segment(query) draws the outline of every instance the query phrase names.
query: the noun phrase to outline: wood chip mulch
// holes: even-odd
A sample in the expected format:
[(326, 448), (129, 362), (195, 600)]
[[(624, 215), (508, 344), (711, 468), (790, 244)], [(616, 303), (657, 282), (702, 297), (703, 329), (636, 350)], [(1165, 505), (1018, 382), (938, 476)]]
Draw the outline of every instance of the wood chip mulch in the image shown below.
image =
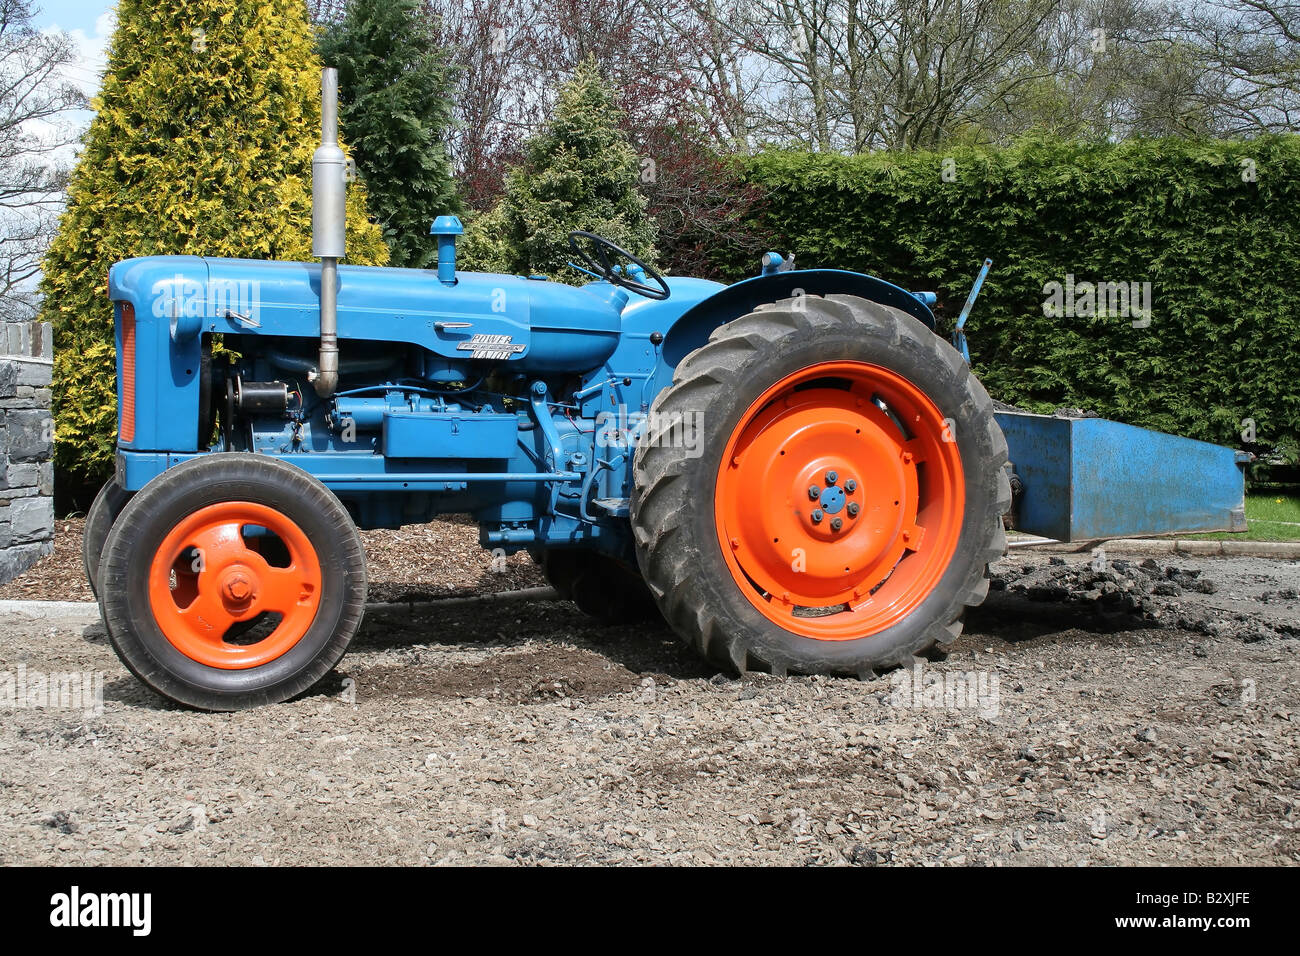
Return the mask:
[[(465, 518), (452, 517), (396, 530), (363, 531), (361, 535), (367, 554), (370, 601), (397, 601), (480, 594), (546, 585), (543, 575), (524, 553), (505, 558), (480, 547), (477, 526)], [(57, 520), (53, 553), (11, 582), (0, 587), (0, 600), (90, 601), (94, 599), (84, 574), (81, 542), (84, 518), (69, 518)]]

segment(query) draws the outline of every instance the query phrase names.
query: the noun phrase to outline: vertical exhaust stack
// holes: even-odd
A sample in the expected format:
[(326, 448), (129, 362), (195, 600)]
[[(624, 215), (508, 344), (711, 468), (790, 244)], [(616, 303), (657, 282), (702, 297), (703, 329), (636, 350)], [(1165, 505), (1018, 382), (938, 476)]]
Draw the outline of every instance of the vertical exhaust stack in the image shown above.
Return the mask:
[(338, 89), (337, 70), (327, 67), (322, 74), (322, 142), (314, 153), (312, 165), (313, 195), (312, 223), (313, 231), (313, 255), (321, 258), (320, 320), (320, 338), (318, 370), (313, 380), (315, 390), (322, 398), (332, 395), (338, 384), (339, 356), (337, 330), (338, 259), (345, 255), (345, 156), (338, 144)]

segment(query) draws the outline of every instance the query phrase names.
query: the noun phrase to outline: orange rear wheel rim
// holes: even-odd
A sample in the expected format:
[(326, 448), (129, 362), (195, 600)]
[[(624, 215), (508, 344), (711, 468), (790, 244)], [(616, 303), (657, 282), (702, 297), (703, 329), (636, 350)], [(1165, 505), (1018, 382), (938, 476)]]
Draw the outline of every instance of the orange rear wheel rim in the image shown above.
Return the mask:
[[(200, 663), (221, 669), (244, 669), (264, 665), (284, 655), (304, 637), (315, 619), (321, 599), (322, 571), (315, 549), (300, 527), (277, 509), (250, 502), (234, 501), (206, 506), (185, 517), (167, 534), (151, 562), (148, 585), (151, 610), (164, 636), (180, 653)], [(229, 640), (231, 629), (265, 615), (279, 617), (270, 633), (250, 644)], [(256, 528), (275, 534), (288, 554), (287, 566), (271, 565), (257, 544)]]
[(964, 474), (951, 423), (921, 389), (891, 369), (867, 363), (846, 361), (814, 364), (780, 379), (751, 404), (731, 433), (717, 476), (715, 513), (719, 545), (735, 583), (756, 609), (784, 629), (807, 638), (836, 641), (858, 639), (883, 631), (908, 616), (938, 585), (955, 552), (960, 537), (965, 495)]

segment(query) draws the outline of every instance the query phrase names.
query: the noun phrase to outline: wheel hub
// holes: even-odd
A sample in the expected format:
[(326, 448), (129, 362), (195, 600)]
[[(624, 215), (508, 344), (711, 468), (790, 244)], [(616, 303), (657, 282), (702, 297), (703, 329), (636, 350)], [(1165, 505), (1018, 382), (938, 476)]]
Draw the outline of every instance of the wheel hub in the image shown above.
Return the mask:
[[(946, 420), (926, 396), (895, 372), (865, 363), (847, 362), (812, 366), (777, 383), (752, 405), (732, 434), (718, 477), (717, 512), (719, 535), (729, 567), (750, 600), (785, 627), (811, 637), (846, 639), (881, 629), (898, 617), (901, 602), (918, 603), (939, 579), (955, 548), (964, 498), (960, 459), (955, 443), (941, 440)], [(817, 617), (791, 616), (794, 608), (816, 609)]]
[(820, 495), (820, 507), (826, 513), (832, 515), (838, 514), (847, 505), (847, 496), (844, 490), (838, 486), (830, 486)]
[[(300, 528), (284, 514), (265, 505), (232, 500), (203, 507), (184, 518), (164, 538), (151, 562), (149, 583), (150, 607), (163, 634), (178, 651), (198, 662), (222, 669), (241, 669), (259, 666), (283, 656), (301, 640), (315, 619), (321, 600), (322, 571), (314, 546)], [(289, 560), (284, 566), (270, 564), (252, 541), (267, 540), (264, 534), (245, 536), (249, 528), (260, 528), (283, 544)], [(279, 617), (267, 635), (255, 641), (248, 640), (246, 623), (265, 614)], [(234, 625), (244, 625), (239, 642), (226, 637), (241, 630)]]
[(227, 569), (221, 576), (221, 594), (223, 601), (228, 607), (241, 609), (246, 608), (257, 598), (258, 582), (256, 573), (246, 566), (238, 564)]

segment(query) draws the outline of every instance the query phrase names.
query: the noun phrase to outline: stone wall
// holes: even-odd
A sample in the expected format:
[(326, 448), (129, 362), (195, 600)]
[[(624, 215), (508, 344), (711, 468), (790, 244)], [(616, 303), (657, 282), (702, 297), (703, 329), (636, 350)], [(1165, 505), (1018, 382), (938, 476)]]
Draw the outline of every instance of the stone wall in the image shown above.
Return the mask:
[(16, 335), (11, 327), (0, 327), (0, 352), (15, 339), (26, 354), (12, 355), (0, 354), (0, 584), (12, 579), (52, 550), (54, 524), (52, 447), (53, 429), (50, 410), (51, 361), (41, 326), (31, 326)]

